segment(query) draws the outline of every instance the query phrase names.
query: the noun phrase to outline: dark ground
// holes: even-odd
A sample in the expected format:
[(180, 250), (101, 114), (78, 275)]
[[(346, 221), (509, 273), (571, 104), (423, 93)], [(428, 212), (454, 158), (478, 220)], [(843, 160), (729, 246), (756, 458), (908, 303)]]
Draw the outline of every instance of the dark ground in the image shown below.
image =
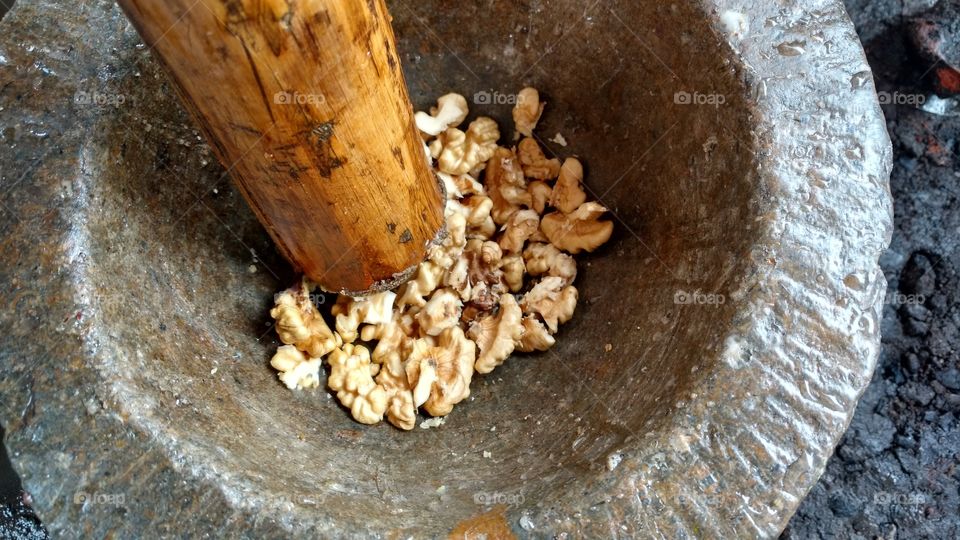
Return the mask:
[[(803, 503), (781, 538), (939, 538), (960, 538), (960, 420), (960, 250), (960, 116), (937, 115), (920, 109), (916, 97), (932, 95), (931, 70), (935, 63), (914, 53), (908, 37), (909, 19), (935, 2), (931, 0), (845, 0), (865, 46), (879, 90), (892, 97), (884, 108), (895, 152), (895, 168), (890, 182), (896, 205), (895, 232), (891, 249), (881, 260), (890, 285), (883, 323), (884, 347), (874, 379), (861, 402), (849, 430), (840, 443), (823, 476)], [(31, 537), (41, 530), (18, 494), (19, 486), (4, 454), (0, 454), (0, 539)], [(0, 0), (0, 18), (11, 1)]]
[[(960, 467), (960, 374), (957, 357), (960, 350), (960, 164), (960, 117), (931, 114), (909, 104), (884, 106), (895, 154), (891, 188), (895, 201), (895, 232), (890, 250), (880, 259), (890, 285), (883, 323), (883, 349), (874, 379), (858, 407), (852, 423), (822, 477), (793, 518), (782, 538), (960, 538)], [(915, 55), (908, 32), (910, 15), (934, 2), (875, 0), (846, 0), (847, 8), (856, 23), (875, 74), (878, 90), (902, 96), (889, 101), (915, 102), (910, 96), (931, 94), (933, 61)]]

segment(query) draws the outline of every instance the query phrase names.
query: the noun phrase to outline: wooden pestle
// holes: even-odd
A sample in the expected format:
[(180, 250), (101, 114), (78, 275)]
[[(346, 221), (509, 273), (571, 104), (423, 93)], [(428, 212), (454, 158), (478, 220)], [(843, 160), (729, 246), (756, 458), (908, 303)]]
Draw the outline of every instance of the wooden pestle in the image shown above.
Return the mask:
[(249, 204), (288, 260), (326, 290), (356, 295), (394, 287), (409, 277), (424, 257), (427, 247), (443, 233), (443, 196), (417, 131), (384, 0), (117, 0), (125, 13), (168, 71), (182, 99)]

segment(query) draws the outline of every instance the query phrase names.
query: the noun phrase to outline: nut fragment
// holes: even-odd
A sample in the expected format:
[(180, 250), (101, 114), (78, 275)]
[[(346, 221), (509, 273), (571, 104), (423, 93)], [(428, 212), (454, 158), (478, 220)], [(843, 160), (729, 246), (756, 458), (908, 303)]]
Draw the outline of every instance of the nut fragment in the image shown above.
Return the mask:
[(518, 253), (512, 253), (503, 257), (501, 261), (501, 269), (503, 273), (504, 280), (509, 288), (511, 292), (519, 292), (523, 287), (524, 277), (526, 270), (524, 259), (522, 255)]
[[(476, 180), (474, 175), (470, 174), (465, 174), (454, 177), (454, 181), (462, 197), (465, 197), (473, 195), (481, 195), (484, 191), (482, 185)], [(485, 166), (485, 162), (481, 165)]]
[(532, 198), (527, 189), (526, 181), (519, 165), (517, 157), (511, 150), (500, 147), (494, 153), (487, 165), (484, 178), (484, 184), (493, 203), (492, 214), (494, 221), (499, 225), (504, 224), (522, 206), (532, 207)]
[(556, 342), (555, 338), (550, 334), (545, 326), (534, 315), (529, 315), (524, 317), (522, 322), (523, 330), (521, 335), (516, 344), (516, 350), (520, 352), (526, 352), (545, 351), (551, 348)]
[(613, 223), (609, 221), (599, 221), (599, 217), (608, 210), (597, 202), (586, 202), (572, 213), (553, 212), (544, 216), (541, 221), (541, 230), (553, 245), (560, 249), (572, 254), (576, 254), (582, 251), (592, 251), (608, 241), (613, 231)]
[(466, 174), (483, 162), (489, 159), (497, 147), (496, 143), (500, 136), (499, 130), (495, 121), (486, 117), (480, 117), (473, 121), (466, 132), (453, 128), (449, 128), (438, 136), (430, 145), (431, 155), (437, 159), (439, 171), (453, 175), (459, 175)]
[(381, 421), (387, 408), (387, 392), (376, 384), (372, 375), (373, 367), (370, 361), (369, 352), (364, 346), (347, 344), (331, 352), (328, 361), (332, 367), (327, 386), (337, 392), (337, 398), (344, 406), (349, 408), (354, 419), (363, 424), (375, 424)]
[(496, 225), (493, 220), (491, 213), (493, 206), (493, 201), (488, 197), (481, 194), (477, 194), (466, 199), (461, 202), (457, 202), (451, 201), (447, 206), (447, 211), (460, 213), (465, 216), (467, 225), (466, 234), (466, 238), (476, 238), (489, 239), (496, 231)]
[(479, 194), (483, 192), (482, 185), (469, 174), (465, 174), (456, 176), (441, 172), (437, 172), (437, 176), (441, 179), (444, 185), (448, 201), (448, 207), (450, 202), (455, 202), (464, 197), (471, 195)]
[[(386, 416), (389, 422), (400, 429), (409, 430), (414, 428), (416, 417), (416, 408), (413, 402), (413, 395), (406, 374), (404, 363), (399, 354), (384, 357), (389, 360), (384, 363), (375, 379), (379, 387), (383, 389), (386, 395), (387, 403)], [(407, 341), (410, 346), (403, 349), (404, 357), (412, 351), (413, 339)]]
[(524, 251), (523, 255), (526, 266), (526, 271), (533, 276), (547, 275), (563, 278), (565, 286), (573, 283), (577, 275), (576, 263), (573, 257), (562, 252), (551, 244), (541, 243), (530, 243)]
[(395, 365), (401, 363), (404, 355), (408, 353), (411, 339), (401, 322), (402, 316), (398, 312), (394, 312), (393, 320), (387, 323), (365, 326), (362, 330), (360, 336), (363, 341), (368, 342), (377, 341), (377, 345), (372, 352), (371, 357), (373, 362), (383, 365)]
[(295, 345), (297, 349), (303, 351), (312, 358), (321, 358), (339, 345), (337, 339), (318, 311), (310, 295), (311, 287), (306, 280), (302, 280), (300, 284), (279, 294), (275, 299), (275, 307), (271, 310), (270, 315), (276, 322), (276, 328), (280, 339), (284, 344)]
[(531, 196), (531, 208), (539, 214), (543, 213), (553, 193), (553, 188), (544, 181), (536, 180), (529, 183), (527, 189)]
[(468, 108), (466, 100), (463, 96), (455, 93), (450, 93), (439, 98), (436, 112), (432, 114), (421, 112), (415, 113), (415, 123), (420, 131), (431, 136), (436, 136), (443, 132), (450, 127), (458, 126), (467, 118)]
[(529, 237), (539, 229), (540, 221), (539, 215), (533, 210), (526, 209), (516, 212), (503, 227), (503, 235), (500, 237), (499, 244), (504, 251), (517, 253), (522, 251), (525, 243)]
[(517, 102), (513, 110), (513, 118), (515, 123), (516, 131), (525, 136), (530, 137), (538, 122), (543, 112), (545, 104), (541, 103), (539, 93), (536, 89), (528, 87), (520, 91), (517, 97)]
[(439, 266), (444, 269), (450, 268), (456, 261), (466, 244), (466, 217), (459, 213), (455, 212), (447, 216), (446, 223), (447, 235), (440, 244), (432, 246), (428, 251), (428, 258)]
[(416, 317), (422, 333), (429, 336), (437, 336), (447, 329), (457, 325), (460, 319), (462, 303), (459, 297), (454, 291), (446, 289), (437, 290)]
[(578, 298), (578, 290), (572, 286), (565, 286), (562, 278), (550, 276), (543, 279), (532, 288), (523, 298), (520, 303), (523, 313), (530, 314), (540, 314), (551, 333), (555, 333), (558, 329), (559, 324), (565, 323), (572, 317), (575, 310)]
[(549, 204), (564, 213), (568, 214), (573, 212), (586, 202), (586, 195), (581, 185), (584, 175), (582, 164), (575, 158), (568, 158), (564, 163), (560, 171), (558, 180), (554, 187)]
[(527, 137), (520, 141), (518, 148), (518, 156), (524, 173), (526, 177), (541, 180), (551, 180), (557, 178), (561, 170), (561, 163), (557, 158), (548, 159), (535, 139)]
[(471, 325), (467, 335), (476, 342), (479, 352), (475, 365), (475, 369), (478, 373), (485, 374), (492, 372), (496, 367), (502, 364), (515, 348), (515, 341), (520, 338), (522, 331), (521, 319), (522, 315), (520, 307), (512, 294), (507, 293), (500, 296), (499, 303), (499, 313), (495, 315), (488, 315), (475, 320)]
[(476, 355), (476, 345), (466, 337), (460, 327), (452, 327), (445, 330), (439, 337), (435, 346), (423, 340), (417, 340), (406, 366), (408, 380), (413, 390), (413, 398), (414, 404), (423, 406), (430, 415), (437, 416), (444, 416), (452, 412), (453, 406), (469, 396)]
[(444, 268), (437, 264), (431, 261), (425, 261), (419, 265), (414, 277), (398, 289), (398, 293), (399, 297), (396, 302), (397, 307), (402, 309), (408, 306), (421, 307), (426, 303), (425, 297), (431, 294), (439, 285), (440, 281), (444, 274)]
[(285, 345), (278, 348), (270, 363), (273, 368), (279, 372), (277, 377), (290, 389), (309, 389), (319, 386), (319, 372), (322, 360), (318, 358), (309, 358), (302, 352), (292, 345)]
[(448, 202), (456, 202), (461, 196), (459, 188), (454, 180), (454, 177), (448, 174), (439, 171), (436, 176), (442, 181)]
[(382, 324), (391, 322), (394, 302), (396, 298), (396, 293), (389, 291), (358, 298), (353, 298), (341, 295), (332, 310), (336, 318), (336, 328), (337, 332), (345, 343), (352, 343), (358, 336), (358, 328), (360, 324)]
[(387, 402), (386, 418), (389, 422), (400, 429), (411, 430), (415, 426), (416, 408), (413, 403), (413, 396), (405, 371), (405, 360), (412, 350), (414, 339), (409, 337), (413, 331), (410, 327), (412, 316), (395, 312), (395, 321), (390, 324), (364, 327), (361, 338), (367, 341), (375, 339), (380, 340), (372, 354), (372, 361), (383, 364), (375, 380), (386, 394)]
[(388, 402), (388, 407), (386, 413), (386, 417), (391, 424), (403, 430), (411, 430), (415, 427), (416, 415), (416, 408), (413, 401), (413, 395), (410, 390), (398, 389), (386, 389)]

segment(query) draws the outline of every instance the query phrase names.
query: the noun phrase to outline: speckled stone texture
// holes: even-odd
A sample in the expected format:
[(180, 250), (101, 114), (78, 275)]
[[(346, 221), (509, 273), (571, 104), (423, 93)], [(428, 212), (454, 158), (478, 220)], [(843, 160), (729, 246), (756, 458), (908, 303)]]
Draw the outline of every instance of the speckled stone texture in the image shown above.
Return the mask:
[(20, 0), (0, 26), (0, 127), (2, 131), (1, 297), (0, 412), (11, 456), (48, 530), (61, 537), (158, 534), (266, 537), (336, 535), (399, 537), (507, 529), (521, 537), (776, 536), (818, 478), (874, 369), (885, 283), (876, 260), (889, 241), (891, 214), (887, 183), (891, 153), (868, 66), (844, 8), (833, 0), (778, 3), (716, 0), (700, 3), (540, 1), (529, 5), (500, 1), (442, 12), (435, 3), (390, 3), (412, 97), (421, 109), (445, 91), (456, 90), (488, 104), (474, 108), (509, 125), (509, 106), (497, 101), (527, 83), (543, 88), (550, 106), (541, 134), (564, 133), (570, 147), (547, 143), (550, 151), (585, 158), (592, 194), (612, 209), (619, 228), (610, 246), (588, 258), (578, 284), (583, 302), (552, 353), (513, 360), (473, 387), (473, 397), (438, 430), (399, 431), (354, 425), (326, 392), (292, 394), (277, 383), (266, 362), (276, 343), (265, 315), (273, 293), (293, 278), (184, 115), (155, 63), (111, 2), (66, 6), (43, 0)]

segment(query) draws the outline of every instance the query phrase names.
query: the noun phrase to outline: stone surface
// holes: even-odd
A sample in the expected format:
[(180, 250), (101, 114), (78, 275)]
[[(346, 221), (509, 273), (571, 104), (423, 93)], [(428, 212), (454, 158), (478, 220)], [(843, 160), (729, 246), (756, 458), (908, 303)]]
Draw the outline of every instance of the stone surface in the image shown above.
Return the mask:
[[(0, 414), (12, 458), (48, 530), (62, 537), (157, 534), (271, 537), (343, 533), (401, 536), (509, 528), (520, 537), (568, 533), (574, 536), (776, 536), (821, 473), (875, 367), (885, 283), (876, 260), (890, 239), (889, 143), (863, 53), (841, 4), (831, 0), (780, 3), (717, 0), (696, 4), (556, 1), (530, 7), (502, 1), (443, 13), (430, 3), (391, 3), (412, 96), (420, 108), (448, 89), (461, 91), (508, 127), (510, 93), (527, 83), (542, 88), (550, 104), (542, 134), (562, 133), (571, 146), (549, 148), (584, 157), (593, 193), (614, 211), (619, 229), (611, 246), (591, 257), (578, 284), (584, 301), (554, 353), (514, 360), (475, 385), (473, 399), (439, 428), (402, 434), (386, 426), (369, 430), (353, 424), (324, 392), (293, 395), (279, 385), (266, 364), (275, 342), (265, 319), (272, 293), (292, 280), (264, 233), (198, 138), (155, 64), (111, 2), (64, 6), (45, 0), (20, 0), (0, 25), (0, 163), (17, 165), (2, 172), (0, 299), (8, 309), (0, 313)], [(840, 496), (832, 506), (849, 514), (852, 500)], [(872, 421), (892, 436), (889, 422)], [(868, 452), (889, 447), (886, 437)]]

